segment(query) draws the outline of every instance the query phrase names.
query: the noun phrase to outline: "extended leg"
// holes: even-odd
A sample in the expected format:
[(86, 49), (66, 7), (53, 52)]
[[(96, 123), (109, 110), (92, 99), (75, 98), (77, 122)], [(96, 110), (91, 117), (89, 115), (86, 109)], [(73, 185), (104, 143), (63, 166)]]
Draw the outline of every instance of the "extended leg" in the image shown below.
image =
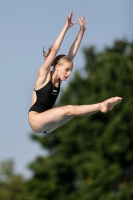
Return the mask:
[(30, 124), (33, 130), (37, 132), (43, 132), (49, 130), (50, 132), (56, 128), (67, 122), (67, 117), (70, 117), (68, 120), (74, 117), (79, 116), (87, 116), (95, 113), (99, 111), (106, 113), (107, 112), (112, 109), (115, 105), (121, 102), (122, 98), (118, 97), (113, 97), (101, 103), (89, 105), (85, 105), (77, 106), (79, 105), (74, 106), (70, 105), (61, 107), (54, 108), (46, 111), (42, 113), (36, 114), (33, 118), (31, 115), (32, 120), (30, 120)]

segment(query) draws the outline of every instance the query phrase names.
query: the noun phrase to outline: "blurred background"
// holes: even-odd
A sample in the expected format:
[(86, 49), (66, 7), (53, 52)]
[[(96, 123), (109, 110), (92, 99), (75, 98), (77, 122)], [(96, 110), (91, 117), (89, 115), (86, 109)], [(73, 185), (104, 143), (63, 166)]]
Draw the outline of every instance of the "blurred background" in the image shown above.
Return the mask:
[[(0, 136), (0, 162), (13, 160), (15, 173), (19, 173), (26, 178), (30, 178), (32, 174), (30, 170), (26, 167), (38, 156), (43, 156), (47, 155), (48, 151), (38, 143), (33, 142), (30, 137), (32, 132), (28, 123), (28, 112), (31, 101), (31, 96), (38, 70), (43, 62), (42, 50), (44, 45), (45, 50), (54, 43), (55, 40), (64, 25), (67, 15), (73, 10), (73, 21), (77, 20), (78, 15), (84, 15), (86, 20), (86, 31), (80, 47), (74, 62), (74, 69), (70, 79), (62, 84), (62, 91), (69, 91), (68, 84), (75, 77), (76, 69), (80, 72), (83, 71), (86, 66), (87, 58), (91, 60), (91, 55), (94, 53), (92, 49), (88, 50), (86, 49), (94, 46), (97, 52), (102, 52), (107, 46), (109, 47), (113, 46), (115, 40), (120, 40), (132, 42), (133, 40), (133, 0), (116, 0), (109, 1), (103, 0), (95, 1), (97, 0), (79, 1), (63, 1), (59, 0), (53, 1), (35, 0), (21, 1), (14, 0), (10, 1), (0, 1), (0, 53), (1, 57), (0, 62), (0, 67), (1, 71), (0, 76), (1, 94), (0, 103), (1, 107), (0, 122), (1, 127)], [(67, 53), (79, 30), (79, 25), (77, 24), (68, 31), (60, 49), (59, 53), (67, 54)], [(96, 99), (90, 99), (90, 102), (103, 100), (104, 95)], [(66, 92), (66, 98), (70, 101), (70, 96)], [(108, 87), (108, 93), (113, 94)], [(62, 104), (67, 102), (62, 100)], [(97, 83), (100, 81), (96, 80), (94, 81)]]

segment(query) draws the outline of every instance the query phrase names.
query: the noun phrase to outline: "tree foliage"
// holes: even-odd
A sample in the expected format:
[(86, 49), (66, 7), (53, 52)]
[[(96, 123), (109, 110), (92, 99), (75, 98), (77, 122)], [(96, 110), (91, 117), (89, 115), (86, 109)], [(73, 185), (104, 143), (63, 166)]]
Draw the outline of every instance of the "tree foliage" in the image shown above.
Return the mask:
[(74, 119), (54, 132), (43, 137), (32, 135), (32, 139), (36, 140), (41, 144), (43, 148), (49, 150), (49, 154), (47, 158), (41, 157), (36, 159), (30, 166), (30, 167), (34, 174), (29, 183), (29, 188), (35, 192), (38, 200), (46, 199), (61, 200), (69, 199), (70, 200), (79, 199), (86, 200), (90, 199), (97, 200), (115, 200), (128, 200), (133, 199), (133, 150), (132, 146), (133, 142), (133, 43), (123, 40), (115, 41), (112, 47), (107, 47), (101, 52), (96, 52), (94, 47), (85, 48), (84, 50), (85, 62), (85, 76), (83, 77), (81, 72), (77, 71), (75, 74), (73, 79), (62, 95), (60, 101), (60, 105), (75, 104), (79, 105), (84, 104), (90, 104), (102, 101), (113, 96), (119, 96), (123, 97), (123, 102), (117, 106), (110, 112), (106, 114), (100, 113), (87, 117), (78, 117)]
[[(49, 134), (43, 135), (32, 134), (32, 139), (39, 143), (44, 149), (48, 150), (49, 154), (45, 157), (41, 156), (36, 158), (37, 159), (28, 166), (33, 171), (33, 176), (27, 181), (23, 182), (24, 186), (22, 194), (24, 200), (75, 200), (79, 199), (86, 200), (132, 200), (133, 198), (133, 112), (133, 43), (125, 40), (119, 40), (114, 42), (113, 47), (106, 47), (102, 52), (96, 52), (95, 47), (89, 47), (84, 49), (85, 60), (84, 73), (80, 71), (76, 71), (73, 79), (63, 93), (60, 99), (59, 105), (65, 105), (70, 104), (74, 105), (91, 104), (103, 101), (104, 100), (113, 96), (119, 96), (123, 97), (122, 103), (116, 106), (111, 112), (104, 114), (100, 112), (88, 117), (79, 117), (75, 118), (55, 131)], [(20, 200), (16, 198), (11, 198), (15, 200)]]
[(33, 200), (28, 197), (30, 197), (28, 191), (27, 192), (26, 181), (21, 177), (23, 176), (15, 174), (14, 169), (14, 165), (13, 161), (9, 160), (10, 161), (4, 161), (0, 163), (0, 200)]

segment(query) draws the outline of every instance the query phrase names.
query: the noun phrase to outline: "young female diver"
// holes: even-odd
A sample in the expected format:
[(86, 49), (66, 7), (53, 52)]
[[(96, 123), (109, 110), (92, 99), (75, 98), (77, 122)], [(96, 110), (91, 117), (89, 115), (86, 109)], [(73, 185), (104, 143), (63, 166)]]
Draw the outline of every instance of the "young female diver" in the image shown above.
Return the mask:
[[(61, 82), (66, 80), (70, 75), (73, 68), (73, 60), (76, 54), (84, 34), (85, 30), (85, 19), (83, 15), (81, 19), (78, 15), (78, 19), (80, 27), (79, 33), (76, 38), (69, 51), (68, 55), (60, 55), (56, 56), (64, 37), (68, 29), (78, 22), (72, 22), (72, 13), (71, 11), (68, 17), (67, 16), (66, 22), (61, 32), (57, 38), (54, 44), (50, 49), (47, 55), (45, 55), (46, 59), (42, 66), (40, 67), (32, 96), (32, 101), (31, 106), (29, 112), (29, 123), (33, 131), (38, 132), (45, 132), (49, 133), (71, 120), (73, 118), (79, 116), (88, 116), (97, 112), (100, 111), (104, 113), (111, 110), (115, 105), (121, 102), (122, 98), (118, 97), (114, 97), (106, 100), (100, 103), (89, 105), (68, 105), (60, 107), (53, 108), (54, 105), (60, 90), (60, 86)], [(50, 71), (50, 66), (54, 66), (54, 70)]]

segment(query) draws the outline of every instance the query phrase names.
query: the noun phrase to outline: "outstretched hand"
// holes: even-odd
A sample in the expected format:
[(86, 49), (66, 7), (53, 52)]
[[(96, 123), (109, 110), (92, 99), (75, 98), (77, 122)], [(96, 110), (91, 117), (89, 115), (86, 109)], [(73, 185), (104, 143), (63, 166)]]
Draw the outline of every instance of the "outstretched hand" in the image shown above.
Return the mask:
[(67, 28), (69, 28), (73, 26), (73, 25), (77, 23), (77, 21), (72, 22), (72, 18), (73, 12), (70, 12), (69, 16), (67, 16), (66, 25)]
[(78, 18), (78, 19), (80, 27), (81, 30), (85, 30), (86, 29), (85, 22), (85, 17), (83, 15), (81, 19), (79, 15)]

